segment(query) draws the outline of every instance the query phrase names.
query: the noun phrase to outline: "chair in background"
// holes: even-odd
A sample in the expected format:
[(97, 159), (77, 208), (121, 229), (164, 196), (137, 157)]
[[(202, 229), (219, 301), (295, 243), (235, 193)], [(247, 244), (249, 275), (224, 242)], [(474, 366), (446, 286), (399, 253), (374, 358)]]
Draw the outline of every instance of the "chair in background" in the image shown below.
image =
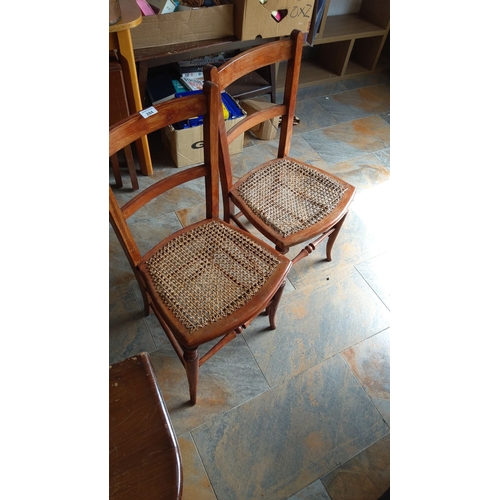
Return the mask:
[[(283, 102), (248, 115), (226, 132), (222, 115), (219, 110), (219, 131), (221, 154), (221, 178), (225, 221), (234, 223), (241, 228), (246, 228), (240, 219), (242, 215), (266, 237), (273, 242), (278, 250), (284, 254), (293, 246), (315, 239), (299, 252), (293, 260), (294, 264), (313, 251), (327, 237), (327, 260), (332, 260), (332, 247), (346, 217), (355, 192), (355, 187), (329, 173), (288, 156), (290, 151), (304, 34), (294, 29), (289, 39), (271, 42), (243, 52), (217, 68), (209, 65), (205, 67), (205, 80), (215, 82), (222, 92), (233, 82), (249, 72), (280, 62), (287, 62), (287, 68)], [(229, 152), (229, 144), (244, 132), (261, 123), (278, 116), (282, 116), (278, 148), (276, 158), (257, 167), (235, 182), (233, 177)]]
[[(122, 69), (120, 64), (114, 57), (110, 56), (109, 69), (109, 126), (114, 124), (130, 115)], [(131, 145), (127, 145), (123, 151), (133, 190), (137, 190), (139, 187)], [(115, 180), (116, 187), (121, 188), (123, 185), (118, 157), (118, 154), (113, 154), (110, 159)]]
[[(111, 188), (109, 188), (110, 222), (126, 255), (141, 289), (146, 316), (153, 310), (186, 370), (191, 403), (196, 404), (198, 372), (201, 365), (230, 341), (263, 311), (269, 314), (271, 329), (276, 328), (275, 319), (276, 309), (284, 287), (285, 278), (291, 266), (291, 261), (257, 238), (219, 219), (219, 209), (217, 113), (208, 113), (211, 107), (219, 105), (219, 94), (215, 85), (206, 81), (203, 93), (175, 99), (156, 105), (157, 113), (144, 119), (138, 112), (110, 129), (110, 156), (141, 137), (167, 126), (196, 116), (204, 116), (203, 122), (205, 164), (186, 168), (149, 186), (120, 208)], [(154, 201), (171, 189), (192, 180), (205, 177), (206, 205), (206, 219), (188, 226), (166, 237), (142, 254), (133, 233), (138, 228), (127, 220), (141, 208)], [(221, 340), (200, 358), (197, 347), (215, 339)]]

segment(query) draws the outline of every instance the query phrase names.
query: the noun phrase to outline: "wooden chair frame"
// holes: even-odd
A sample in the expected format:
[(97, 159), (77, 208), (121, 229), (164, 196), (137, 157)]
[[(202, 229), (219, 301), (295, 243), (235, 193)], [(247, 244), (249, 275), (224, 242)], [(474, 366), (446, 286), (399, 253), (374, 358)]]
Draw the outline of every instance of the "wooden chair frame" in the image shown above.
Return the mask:
[[(222, 92), (233, 82), (251, 71), (272, 64), (287, 62), (287, 69), (283, 103), (274, 104), (264, 109), (248, 115), (226, 132), (222, 113), (219, 111), (220, 167), (224, 213), (224, 220), (235, 224), (245, 230), (244, 224), (239, 220), (243, 216), (266, 237), (274, 243), (277, 250), (284, 254), (293, 246), (315, 239), (306, 246), (293, 260), (294, 264), (313, 251), (324, 239), (328, 238), (326, 253), (328, 262), (332, 260), (332, 248), (346, 217), (356, 189), (351, 185), (339, 178), (310, 165), (291, 159), (310, 169), (320, 172), (333, 179), (346, 189), (341, 200), (331, 213), (321, 221), (288, 236), (283, 237), (254, 213), (238, 193), (238, 187), (255, 171), (273, 162), (267, 162), (248, 173), (235, 183), (233, 179), (229, 149), (229, 144), (242, 134), (260, 123), (278, 116), (282, 117), (278, 148), (276, 158), (283, 159), (289, 158), (300, 71), (304, 34), (294, 29), (289, 39), (271, 42), (251, 49), (236, 56), (218, 68), (208, 65), (204, 70), (205, 80), (215, 82)], [(237, 214), (235, 208), (240, 209)]]
[[(275, 315), (283, 290), (286, 276), (292, 263), (274, 249), (257, 238), (219, 219), (218, 148), (218, 115), (210, 110), (219, 105), (219, 92), (214, 84), (206, 81), (203, 93), (171, 100), (156, 106), (157, 113), (144, 119), (138, 112), (110, 128), (109, 151), (110, 156), (144, 136), (169, 125), (196, 116), (204, 116), (203, 128), (205, 164), (186, 168), (149, 186), (120, 208), (110, 186), (109, 199), (110, 222), (125, 253), (141, 290), (146, 315), (153, 311), (180, 359), (186, 369), (191, 403), (196, 404), (199, 367), (244, 329), (263, 311), (268, 314), (271, 328), (276, 329)], [(157, 291), (146, 266), (147, 260), (170, 241), (191, 230), (214, 220), (245, 236), (278, 259), (279, 263), (272, 275), (253, 297), (242, 307), (220, 320), (190, 333), (164, 302)], [(127, 221), (139, 209), (170, 189), (200, 177), (205, 177), (206, 201), (206, 219), (186, 227), (167, 237), (142, 256)], [(219, 342), (200, 358), (197, 347), (218, 338)]]

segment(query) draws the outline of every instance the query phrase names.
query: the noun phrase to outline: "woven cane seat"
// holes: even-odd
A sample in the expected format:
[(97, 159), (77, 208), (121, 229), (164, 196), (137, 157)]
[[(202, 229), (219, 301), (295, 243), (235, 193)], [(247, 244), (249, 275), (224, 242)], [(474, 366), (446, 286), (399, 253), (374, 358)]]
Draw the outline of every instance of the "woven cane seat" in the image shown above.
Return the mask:
[(265, 248), (248, 237), (218, 221), (214, 220), (183, 233), (169, 241), (145, 262), (159, 297), (186, 329), (190, 333), (223, 319), (245, 305), (269, 279), (279, 264), (279, 260)]
[(255, 171), (244, 180), (236, 189), (239, 195), (255, 215), (282, 236), (286, 237), (299, 231), (306, 229), (320, 221), (333, 211), (341, 200), (347, 188), (333, 178), (294, 160), (287, 158), (271, 162), (264, 167)]

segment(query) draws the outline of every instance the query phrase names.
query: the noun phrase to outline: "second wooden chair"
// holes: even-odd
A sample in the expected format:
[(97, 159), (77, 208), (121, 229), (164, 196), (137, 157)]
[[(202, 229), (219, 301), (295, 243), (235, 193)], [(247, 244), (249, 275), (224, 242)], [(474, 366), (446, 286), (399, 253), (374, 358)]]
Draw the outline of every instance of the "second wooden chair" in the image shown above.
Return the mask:
[[(291, 247), (315, 239), (293, 258), (294, 264), (314, 250), (327, 237), (327, 260), (332, 260), (332, 247), (346, 217), (355, 193), (355, 187), (327, 172), (289, 156), (297, 95), (304, 34), (296, 29), (288, 39), (268, 43), (239, 54), (218, 68), (211, 66), (205, 67), (205, 80), (215, 82), (221, 91), (247, 73), (272, 64), (287, 63), (287, 69), (283, 103), (270, 106), (247, 116), (226, 132), (223, 116), (219, 106), (219, 132), (221, 152), (221, 177), (224, 207), (224, 220), (233, 222), (241, 228), (246, 228), (240, 219), (243, 215), (256, 229), (275, 244), (276, 248), (285, 255)], [(278, 150), (275, 158), (256, 167), (238, 180), (234, 179), (228, 145), (244, 132), (265, 121), (282, 115)]]

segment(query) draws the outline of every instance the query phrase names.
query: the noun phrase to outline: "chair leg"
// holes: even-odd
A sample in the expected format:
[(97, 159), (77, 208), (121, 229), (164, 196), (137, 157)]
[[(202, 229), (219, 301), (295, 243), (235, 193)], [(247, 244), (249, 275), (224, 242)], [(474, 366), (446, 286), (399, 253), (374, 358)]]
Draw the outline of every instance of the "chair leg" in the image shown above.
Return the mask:
[(326, 257), (327, 261), (331, 261), (332, 259), (332, 249), (336, 239), (344, 222), (348, 212), (346, 212), (346, 213), (335, 226), (335, 230), (332, 232), (328, 238), (327, 242), (326, 253)]
[(275, 245), (275, 249), (283, 255), (285, 255), (289, 252), (290, 248), (291, 247), (281, 247), (277, 245)]
[(117, 154), (115, 154), (110, 157), (114, 176), (116, 185), (117, 188), (121, 188), (123, 185), (120, 170), (118, 161)]
[(197, 348), (195, 349), (183, 349), (184, 353), (185, 368), (186, 370), (188, 381), (190, 397), (190, 401), (192, 405), (196, 405), (197, 389), (199, 366), (199, 354)]
[(124, 148), (124, 151), (127, 165), (131, 180), (133, 190), (138, 190), (139, 186), (137, 176), (134, 159), (130, 145), (129, 145)]
[(150, 309), (150, 305), (149, 301), (148, 296), (144, 289), (140, 286), (142, 298), (143, 298), (144, 307), (144, 311), (145, 317), (149, 316), (151, 311)]
[(283, 282), (266, 309), (266, 312), (269, 316), (270, 328), (275, 331), (276, 328), (276, 313), (282, 296), (284, 291), (285, 285), (285, 280)]

